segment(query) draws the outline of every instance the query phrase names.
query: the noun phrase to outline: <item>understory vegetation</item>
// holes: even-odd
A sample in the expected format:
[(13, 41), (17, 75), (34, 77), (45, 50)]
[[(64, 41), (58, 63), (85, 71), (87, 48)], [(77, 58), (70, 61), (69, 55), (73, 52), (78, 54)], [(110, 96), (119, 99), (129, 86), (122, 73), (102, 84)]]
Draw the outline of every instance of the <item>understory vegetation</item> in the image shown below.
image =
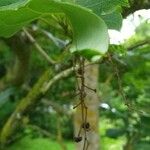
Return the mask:
[[(150, 45), (150, 20), (138, 16), (140, 23), (135, 26), (135, 33), (127, 39), (117, 44), (110, 43), (108, 29), (121, 30), (123, 19), (133, 15), (133, 21), (135, 13), (138, 10), (150, 8), (149, 2), (145, 0), (133, 1), (135, 0), (87, 0), (9, 0), (1, 0), (0, 3), (0, 150), (88, 150), (150, 150)], [(127, 26), (126, 32), (131, 27)]]

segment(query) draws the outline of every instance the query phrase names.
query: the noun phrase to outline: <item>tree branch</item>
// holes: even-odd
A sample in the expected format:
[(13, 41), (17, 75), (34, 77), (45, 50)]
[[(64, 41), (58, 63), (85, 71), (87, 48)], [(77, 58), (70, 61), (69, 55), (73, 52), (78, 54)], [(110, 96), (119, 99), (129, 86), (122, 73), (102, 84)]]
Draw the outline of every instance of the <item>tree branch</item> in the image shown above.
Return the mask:
[(43, 74), (27, 95), (27, 96), (23, 98), (17, 106), (15, 110), (12, 114), (8, 119), (3, 128), (0, 135), (0, 143), (2, 146), (7, 143), (7, 141), (14, 132), (17, 127), (18, 127), (19, 123), (21, 123), (21, 119), (22, 117), (30, 107), (31, 107), (39, 100), (42, 95), (41, 91), (40, 91), (42, 86), (43, 87), (48, 80), (48, 79), (53, 77), (53, 71), (50, 69), (49, 69), (43, 73)]
[(24, 28), (23, 29), (23, 30), (26, 35), (31, 43), (33, 43), (36, 48), (41, 55), (50, 63), (48, 64), (53, 64), (51, 65), (55, 64), (55, 61), (51, 59), (48, 55), (42, 48), (39, 44), (29, 32)]
[[(49, 68), (39, 79), (37, 82), (30, 91), (27, 95), (27, 96), (23, 98), (17, 106), (15, 110), (12, 114), (8, 119), (3, 128), (0, 135), (0, 143), (1, 145), (5, 145), (7, 142), (7, 141), (14, 132), (18, 126), (21, 122), (21, 117), (26, 113), (28, 109), (33, 107), (35, 103), (37, 103), (43, 95), (45, 95), (47, 92), (52, 86), (54, 84), (60, 80), (68, 76), (75, 70), (79, 69), (79, 66), (74, 66), (76, 67), (72, 67), (61, 72), (54, 76), (53, 74), (53, 70)], [(90, 65), (95, 64), (95, 62), (93, 63), (89, 63), (85, 65), (85, 67)]]
[[(48, 69), (40, 78), (27, 95), (27, 96), (23, 98), (17, 106), (15, 110), (12, 114), (8, 119), (4, 126), (3, 127), (2, 132), (1, 130), (0, 141), (1, 145), (3, 145), (7, 143), (7, 141), (9, 138), (14, 132), (17, 127), (21, 121), (20, 119), (23, 114), (24, 116), (24, 114), (29, 108), (33, 107), (33, 106), (40, 98), (42, 96), (49, 90), (51, 86), (59, 80), (65, 77), (66, 77), (74, 71), (73, 67), (70, 68), (65, 70), (59, 73), (53, 78), (53, 74), (51, 69)], [(20, 116), (20, 118), (17, 117)], [(77, 66), (76, 69), (78, 68)]]
[[(71, 74), (74, 70), (74, 67), (72, 67), (70, 68), (65, 70), (61, 72), (56, 75), (55, 76), (54, 78), (49, 80), (45, 86), (41, 89), (41, 91), (43, 94), (47, 92), (51, 86), (59, 80), (66, 77)], [(77, 69), (80, 67), (78, 66), (75, 68)]]
[(148, 39), (141, 41), (140, 41), (136, 43), (135, 44), (130, 46), (127, 48), (129, 52), (130, 51), (133, 50), (141, 46), (148, 44), (150, 44), (150, 40), (146, 40)]

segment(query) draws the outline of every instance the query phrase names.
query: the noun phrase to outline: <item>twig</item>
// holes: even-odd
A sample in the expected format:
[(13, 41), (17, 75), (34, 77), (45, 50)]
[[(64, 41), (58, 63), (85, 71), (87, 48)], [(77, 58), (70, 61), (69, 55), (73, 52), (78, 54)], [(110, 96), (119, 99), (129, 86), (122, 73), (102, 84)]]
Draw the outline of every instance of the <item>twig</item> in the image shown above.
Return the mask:
[[(77, 70), (81, 67), (78, 65), (74, 66), (76, 67), (72, 67), (65, 70), (61, 72), (56, 75), (55, 76), (54, 78), (49, 80), (43, 88), (41, 88), (41, 91), (44, 95), (52, 85), (57, 81), (68, 76), (76, 70)], [(87, 66), (93, 64), (93, 62), (85, 64), (85, 66)]]
[(84, 85), (86, 88), (96, 93), (96, 89), (91, 88), (91, 87), (86, 86), (88, 85)]
[[(4, 125), (1, 131), (0, 138), (0, 143), (1, 145), (5, 145), (10, 137), (14, 132), (16, 130), (20, 120), (17, 119), (16, 115), (19, 114), (23, 115), (22, 114), (26, 113), (26, 111), (34, 105), (43, 95), (44, 94), (50, 89), (52, 85), (56, 83), (58, 81), (66, 77), (72, 73), (73, 73), (74, 69), (73, 67), (70, 68), (65, 70), (59, 73), (55, 76), (53, 78), (53, 70), (50, 68), (47, 70), (45, 72), (40, 78), (37, 82), (29, 92), (26, 97), (22, 98), (16, 108), (12, 114), (8, 119)], [(76, 66), (75, 69), (76, 70), (80, 67), (78, 66)], [(86, 65), (93, 64), (91, 63), (90, 63)], [(47, 88), (44, 88), (45, 87)]]
[[(69, 75), (74, 71), (73, 67), (70, 68), (65, 70), (57, 74), (54, 78), (49, 80), (43, 88), (41, 89), (42, 93), (46, 93), (51, 86), (57, 81), (68, 76)], [(77, 66), (77, 68), (78, 68), (78, 67)]]
[(113, 62), (112, 58), (108, 53), (108, 56), (109, 60), (112, 65), (116, 75), (118, 82), (119, 91), (121, 96), (124, 101), (126, 106), (127, 106), (130, 111), (134, 111), (138, 113), (140, 115), (144, 114), (143, 113), (142, 111), (138, 110), (137, 110), (134, 108), (133, 107), (129, 102), (127, 99), (122, 86), (122, 82), (120, 77), (119, 72), (117, 65)]
[[(78, 84), (79, 97), (80, 102), (75, 106), (73, 107), (76, 108), (80, 106), (81, 108), (81, 117), (82, 123), (80, 127), (80, 129), (78, 133), (78, 135), (79, 136), (75, 137), (75, 142), (81, 142), (82, 140), (82, 136), (80, 134), (82, 129), (83, 131), (84, 140), (83, 143), (83, 150), (87, 150), (88, 148), (87, 130), (88, 127), (90, 126), (88, 122), (87, 124), (87, 108), (85, 102), (85, 97), (86, 95), (85, 88), (87, 88), (91, 90), (92, 89), (86, 86), (85, 85), (85, 59), (82, 57), (78, 57), (80, 58), (76, 58), (74, 64), (74, 70), (76, 79), (78, 82), (78, 76), (79, 78), (80, 84), (77, 82), (78, 83), (77, 86)], [(80, 68), (76, 69), (76, 65), (78, 59), (79, 67)]]
[(141, 46), (145, 45), (146, 44), (150, 44), (150, 40), (142, 40), (144, 41), (140, 41), (137, 43), (128, 47), (127, 49), (130, 51)]
[(111, 63), (117, 78), (118, 82), (119, 91), (125, 103), (125, 105), (129, 106), (129, 104), (127, 100), (122, 87), (122, 83), (119, 73), (118, 69), (116, 65), (113, 61), (111, 55), (108, 54), (108, 58), (110, 62)]
[(33, 129), (33, 130), (37, 130), (38, 131), (47, 137), (52, 137), (50, 138), (54, 137), (53, 138), (55, 137), (48, 131), (36, 125), (30, 124), (29, 124), (25, 126)]
[(39, 44), (29, 32), (24, 28), (23, 29), (23, 30), (26, 35), (31, 43), (33, 43), (36, 48), (41, 55), (50, 63), (48, 64), (53, 64), (51, 65), (55, 64), (55, 61), (51, 59), (48, 55), (42, 48)]
[(73, 109), (77, 108), (80, 104), (81, 106), (81, 102), (78, 103), (78, 104), (73, 107)]

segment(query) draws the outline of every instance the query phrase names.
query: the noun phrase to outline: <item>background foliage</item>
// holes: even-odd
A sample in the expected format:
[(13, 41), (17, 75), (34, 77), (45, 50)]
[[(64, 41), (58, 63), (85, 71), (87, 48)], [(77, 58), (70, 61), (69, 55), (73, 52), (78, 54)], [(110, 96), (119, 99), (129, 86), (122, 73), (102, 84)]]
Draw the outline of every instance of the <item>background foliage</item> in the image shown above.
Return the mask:
[[(77, 43), (78, 50), (88, 50), (80, 53), (90, 59), (93, 55), (106, 52), (108, 44), (106, 23), (109, 29), (115, 29), (119, 30), (122, 24), (122, 14), (125, 7), (129, 8), (129, 4), (127, 0), (116, 0), (112, 1), (108, 0), (84, 0), (86, 1), (78, 0), (74, 1), (70, 0), (60, 1), (52, 1), (26, 0), (3, 1), (0, 1), (0, 35), (7, 36), (17, 33), (10, 38), (0, 38), (0, 129), (1, 132), (6, 122), (17, 106), (22, 98), (26, 96), (33, 86), (44, 72), (50, 65), (54, 76), (58, 73), (72, 66), (73, 54), (68, 51), (71, 42)], [(118, 45), (110, 45), (108, 51), (104, 56), (99, 66), (99, 88), (98, 93), (100, 96), (100, 102), (99, 106), (100, 112), (100, 128), (99, 126), (101, 141), (101, 148), (104, 150), (112, 149), (111, 150), (150, 150), (150, 112), (149, 108), (150, 102), (150, 85), (150, 56), (149, 52), (150, 44), (150, 26), (148, 20), (139, 25), (135, 30), (135, 34), (122, 44)], [(74, 145), (72, 141), (73, 135), (73, 114), (72, 107), (74, 103), (75, 84), (76, 80), (71, 73), (69, 76), (53, 85), (49, 91), (44, 96), (35, 98), (39, 99), (33, 108), (29, 108), (26, 113), (18, 117), (21, 121), (21, 125), (13, 135), (9, 139), (6, 149), (11, 150), (36, 150), (49, 149), (53, 150), (58, 149), (74, 149)], [(53, 65), (49, 64), (43, 56), (37, 52), (35, 42), (39, 44), (52, 59), (57, 63)], [(32, 42), (26, 35), (24, 31), (28, 31), (36, 40)], [(65, 12), (62, 14), (55, 14), (55, 12)], [(126, 98), (123, 100), (122, 91)], [(25, 25), (24, 30), (20, 30)], [(111, 62), (108, 56), (111, 56)], [(121, 81), (121, 90), (119, 85)]]

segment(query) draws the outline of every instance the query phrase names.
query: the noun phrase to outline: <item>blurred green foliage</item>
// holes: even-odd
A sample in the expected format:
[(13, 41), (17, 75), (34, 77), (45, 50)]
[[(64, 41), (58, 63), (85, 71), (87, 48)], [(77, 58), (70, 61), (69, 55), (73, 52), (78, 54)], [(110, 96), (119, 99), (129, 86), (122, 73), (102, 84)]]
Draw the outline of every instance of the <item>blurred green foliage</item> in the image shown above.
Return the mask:
[[(100, 106), (100, 128), (99, 126), (101, 140), (100, 141), (102, 150), (122, 150), (124, 146), (124, 150), (136, 150), (150, 150), (150, 84), (150, 44), (146, 41), (150, 40), (150, 33), (149, 35), (150, 28), (149, 21), (146, 21), (138, 26), (135, 34), (122, 45), (110, 45), (109, 52), (112, 56), (113, 62), (117, 67), (122, 84), (122, 89), (126, 97), (127, 101), (124, 101), (120, 92), (115, 68), (110, 61), (107, 60), (102, 63), (99, 68), (100, 73), (99, 82), (99, 92), (101, 101)], [(62, 109), (62, 114), (58, 113), (56, 109), (48, 103), (40, 102), (35, 105), (34, 109), (28, 110), (29, 111), (26, 115), (22, 117), (22, 127), (18, 129), (11, 139), (13, 140), (7, 148), (9, 150), (52, 150), (61, 149), (58, 139), (58, 132), (61, 132), (62, 136), (64, 139), (64, 143), (68, 148), (70, 150), (74, 149), (74, 145), (71, 141), (73, 137), (73, 121), (72, 110), (71, 108), (73, 104), (75, 91), (75, 81), (74, 77), (69, 76), (52, 87), (50, 91), (43, 97), (48, 102), (52, 102), (59, 105)], [(0, 128), (2, 128), (7, 119), (12, 113), (22, 97), (23, 97), (27, 94), (43, 72), (49, 65), (42, 56), (38, 54), (34, 46), (29, 43), (27, 48), (31, 51), (30, 58), (29, 72), (26, 76), (25, 82), (19, 87), (9, 83), (4, 90), (1, 90), (0, 97)], [(64, 48), (68, 43), (69, 38), (64, 35), (64, 30), (58, 23), (50, 21), (50, 25), (40, 20), (35, 22), (28, 26), (36, 40), (56, 62), (62, 62), (54, 66), (54, 73), (58, 73), (60, 68), (66, 69), (72, 65), (72, 61), (73, 56)], [(15, 57), (11, 48), (6, 39), (0, 39), (0, 82), (2, 82), (5, 77), (10, 66), (14, 63)], [(57, 45), (57, 39), (56, 41), (51, 38), (45, 38), (45, 35), (42, 29), (46, 30), (56, 38), (61, 39), (61, 42)], [(137, 46), (138, 41), (147, 42)], [(22, 36), (23, 32), (21, 31), (18, 35)], [(45, 20), (50, 19), (45, 17)], [(59, 30), (54, 30), (55, 27)], [(115, 6), (116, 11), (117, 6)], [(128, 106), (125, 105), (126, 102)]]
[[(21, 150), (19, 149), (26, 150), (57, 150), (61, 149), (60, 145), (55, 141), (53, 141), (47, 138), (33, 138), (26, 136), (28, 137), (25, 137), (19, 141), (15, 143), (12, 147), (9, 148), (9, 150)], [(67, 142), (65, 142), (67, 146), (67, 148), (71, 150), (72, 149), (74, 149), (74, 147), (73, 143)]]
[[(150, 107), (150, 93), (149, 95), (150, 87), (150, 66), (149, 61), (150, 63), (149, 51), (150, 45), (149, 47), (149, 42), (138, 45), (140, 44), (136, 41), (146, 41), (150, 40), (150, 37), (148, 36), (149, 30), (149, 24), (147, 21), (139, 25), (136, 30), (136, 34), (127, 41), (124, 46), (125, 55), (122, 55), (122, 51), (123, 49), (117, 52), (117, 54), (115, 50), (114, 52), (117, 56), (113, 58), (113, 63), (117, 65), (112, 67), (111, 63), (109, 61), (100, 66), (100, 72), (102, 72), (100, 79), (101, 84), (100, 85), (100, 93), (102, 101), (101, 108), (102, 106), (103, 111), (101, 111), (101, 115), (105, 117), (110, 121), (112, 125), (106, 129), (105, 136), (111, 138), (118, 140), (122, 139), (122, 137), (126, 138), (124, 145), (124, 149), (141, 150), (145, 150), (150, 149), (150, 116), (149, 105)], [(119, 87), (119, 82), (121, 82), (122, 90), (126, 98), (125, 102)], [(119, 73), (119, 80), (116, 74), (116, 70), (115, 68), (116, 66)], [(129, 47), (129, 51), (125, 51), (125, 47)], [(131, 51), (130, 45), (134, 45)], [(111, 47), (111, 52), (113, 52)], [(113, 74), (110, 73), (113, 72)]]

